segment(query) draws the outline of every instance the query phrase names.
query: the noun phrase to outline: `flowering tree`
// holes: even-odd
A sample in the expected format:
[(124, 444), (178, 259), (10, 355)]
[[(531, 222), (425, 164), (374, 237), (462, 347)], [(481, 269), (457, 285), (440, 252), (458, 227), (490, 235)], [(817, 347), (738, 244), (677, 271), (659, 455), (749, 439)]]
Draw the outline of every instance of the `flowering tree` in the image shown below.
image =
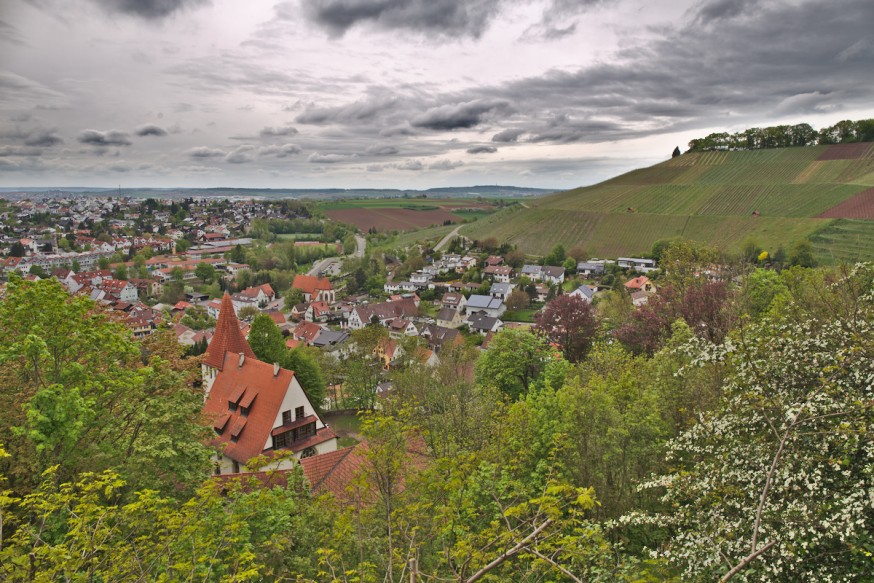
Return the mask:
[(598, 327), (595, 311), (590, 303), (575, 295), (561, 295), (549, 302), (541, 314), (537, 315), (537, 330), (545, 335), (549, 340), (558, 344), (565, 358), (571, 362), (578, 362), (583, 359), (591, 347)]
[(684, 578), (729, 580), (740, 573), (749, 580), (803, 580), (808, 581), (863, 580), (850, 574), (871, 573), (874, 538), (874, 437), (872, 407), (874, 403), (874, 329), (874, 294), (871, 290), (872, 266), (860, 266), (834, 287), (855, 287), (864, 280), (866, 293), (857, 298), (859, 308), (851, 317), (803, 320), (788, 318), (766, 320), (743, 331), (739, 337), (718, 346), (699, 340), (692, 342), (697, 363), (725, 362), (735, 373), (726, 381), (722, 406), (671, 443), (669, 458), (677, 470), (644, 486), (667, 488), (663, 500), (671, 510), (665, 515), (627, 518), (653, 522), (675, 530), (671, 542), (659, 552), (683, 571)]

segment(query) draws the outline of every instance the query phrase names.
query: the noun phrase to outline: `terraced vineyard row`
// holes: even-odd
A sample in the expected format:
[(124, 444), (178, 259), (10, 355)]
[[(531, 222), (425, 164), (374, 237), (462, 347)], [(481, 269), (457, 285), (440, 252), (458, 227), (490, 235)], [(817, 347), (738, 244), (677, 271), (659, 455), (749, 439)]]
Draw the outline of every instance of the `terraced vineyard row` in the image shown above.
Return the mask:
[[(696, 152), (671, 159), (650, 168), (633, 171), (600, 184), (546, 197), (532, 204), (532, 208), (488, 218), (468, 227), (480, 236), (492, 236), (518, 243), (532, 253), (546, 253), (557, 242), (568, 247), (582, 243), (593, 253), (608, 255), (646, 252), (655, 240), (681, 235), (728, 249), (739, 247), (745, 239), (752, 238), (765, 248), (774, 249), (781, 244), (787, 249), (796, 241), (839, 218), (868, 218), (872, 204), (855, 196), (874, 185), (874, 145), (829, 146), (749, 151)], [(844, 228), (837, 231), (829, 244), (842, 258), (851, 252), (840, 247), (840, 239), (860, 236)], [(874, 243), (867, 249), (868, 257), (874, 259)], [(850, 250), (859, 246), (849, 242)]]
[(841, 219), (830, 222), (810, 236), (814, 249), (819, 261), (826, 263), (845, 262), (853, 262), (871, 259), (874, 242), (874, 221)]

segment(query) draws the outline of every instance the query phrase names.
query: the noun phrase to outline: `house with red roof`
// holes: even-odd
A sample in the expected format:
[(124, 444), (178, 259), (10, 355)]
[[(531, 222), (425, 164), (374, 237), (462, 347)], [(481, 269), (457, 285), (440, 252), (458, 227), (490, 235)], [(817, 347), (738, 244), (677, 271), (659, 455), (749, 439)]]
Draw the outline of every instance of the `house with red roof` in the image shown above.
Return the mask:
[(294, 460), (337, 450), (337, 436), (321, 419), (305, 393), (294, 372), (257, 359), (240, 329), (230, 296), (226, 293), (223, 298), (214, 336), (203, 359), (202, 370), (206, 395), (203, 412), (211, 422), (216, 436), (211, 442), (218, 450), (214, 460), (216, 474), (238, 473), (253, 458), (264, 455), (270, 458), (279, 453), (290, 452), (292, 457), (268, 466), (280, 469), (292, 467)]
[(296, 275), (292, 283), (291, 288), (302, 290), (305, 302), (321, 301), (331, 303), (336, 302), (335, 291), (329, 279), (320, 277), (305, 275)]
[(631, 292), (640, 291), (649, 293), (653, 293), (657, 290), (654, 285), (647, 276), (640, 276), (632, 279), (625, 283), (625, 288)]
[(328, 303), (321, 301), (315, 301), (308, 306), (304, 314), (304, 319), (309, 322), (327, 322), (331, 315), (331, 309)]

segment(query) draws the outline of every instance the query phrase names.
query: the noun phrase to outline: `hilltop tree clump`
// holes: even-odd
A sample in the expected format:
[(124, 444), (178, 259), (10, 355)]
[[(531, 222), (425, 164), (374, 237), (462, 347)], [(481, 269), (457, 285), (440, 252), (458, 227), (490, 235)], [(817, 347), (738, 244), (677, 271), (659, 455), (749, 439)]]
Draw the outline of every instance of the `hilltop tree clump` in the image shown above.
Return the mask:
[(692, 139), (689, 143), (689, 151), (781, 148), (801, 146), (852, 143), (874, 141), (874, 119), (857, 120), (843, 120), (832, 126), (823, 128), (817, 132), (807, 123), (774, 126), (762, 128), (752, 128), (732, 134), (725, 132), (710, 134), (703, 138)]

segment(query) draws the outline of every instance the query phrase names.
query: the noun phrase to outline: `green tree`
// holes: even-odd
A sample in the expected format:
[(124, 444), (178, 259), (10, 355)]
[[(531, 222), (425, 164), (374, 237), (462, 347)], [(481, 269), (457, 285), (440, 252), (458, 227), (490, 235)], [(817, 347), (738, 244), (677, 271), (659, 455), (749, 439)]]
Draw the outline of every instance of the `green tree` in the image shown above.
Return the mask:
[(742, 295), (747, 313), (755, 319), (767, 312), (776, 297), (788, 293), (788, 289), (776, 272), (764, 269), (757, 269), (745, 277)]
[(32, 265), (29, 270), (28, 273), (44, 279), (48, 277), (48, 275), (43, 267), (36, 265)]
[(507, 329), (496, 334), (489, 344), (488, 350), (480, 356), (476, 363), (476, 382), (482, 386), (494, 386), (512, 399), (516, 399), (528, 392), (543, 370), (550, 351), (545, 339), (523, 329)]
[(197, 264), (195, 268), (195, 274), (198, 279), (207, 284), (211, 283), (215, 280), (217, 273), (215, 267), (209, 263), (202, 262)]
[(200, 306), (193, 306), (185, 310), (185, 314), (180, 321), (180, 323), (194, 330), (203, 330), (215, 327), (216, 320), (209, 315), (206, 309)]
[(813, 247), (810, 241), (806, 239), (798, 240), (790, 251), (788, 260), (790, 265), (804, 267), (814, 267), (816, 264), (816, 260), (813, 253)]
[(548, 255), (544, 259), (542, 264), (556, 266), (562, 265), (566, 258), (566, 252), (564, 246), (560, 244), (556, 244), (552, 249)]
[[(8, 450), (12, 457), (7, 467), (17, 489), (28, 489), (42, 470), (58, 464), (58, 478), (66, 479), (82, 471), (99, 471), (115, 467), (130, 483), (177, 492), (203, 476), (209, 453), (204, 444), (204, 427), (199, 421), (202, 398), (192, 387), (193, 378), (158, 356), (146, 360), (127, 329), (111, 322), (89, 299), (71, 295), (54, 279), (29, 282), (13, 277), (8, 284), (6, 301), (0, 302), (0, 361), (5, 372), (0, 378), (0, 402), (7, 412), (0, 420), (0, 433), (8, 438)], [(172, 339), (177, 356), (182, 348)]]
[(126, 266), (122, 264), (116, 267), (113, 277), (118, 280), (128, 280), (128, 275)]
[(191, 246), (191, 242), (187, 239), (183, 238), (175, 241), (175, 253), (185, 253)]

